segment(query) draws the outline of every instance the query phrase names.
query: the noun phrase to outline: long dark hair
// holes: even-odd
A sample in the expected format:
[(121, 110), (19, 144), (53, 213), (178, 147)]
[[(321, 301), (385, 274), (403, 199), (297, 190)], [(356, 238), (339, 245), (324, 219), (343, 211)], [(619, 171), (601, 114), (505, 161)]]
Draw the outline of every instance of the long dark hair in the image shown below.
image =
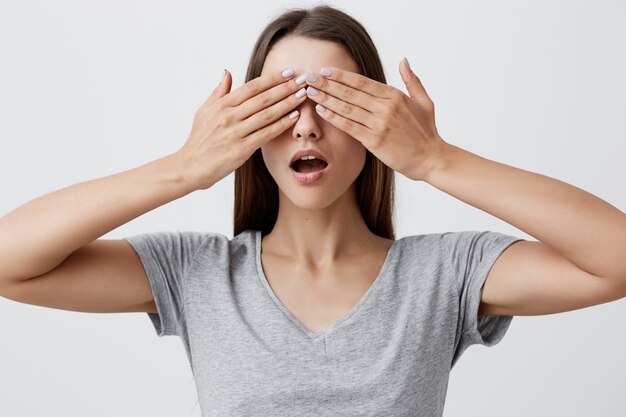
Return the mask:
[[(276, 42), (286, 36), (301, 36), (316, 39), (335, 42), (344, 48), (356, 62), (361, 74), (380, 82), (386, 83), (381, 61), (374, 43), (363, 26), (349, 15), (335, 8), (325, 5), (320, 5), (309, 9), (295, 8), (285, 11), (269, 23), (260, 35), (253, 49), (249, 62), (245, 83), (260, 76), (267, 54)], [(261, 230), (263, 235), (269, 233), (273, 228), (277, 219), (279, 201), (278, 186), (267, 169), (259, 147), (246, 162), (235, 171), (234, 226), (234, 237), (246, 229)], [(395, 186), (394, 171), (383, 163), (368, 150), (364, 167), (356, 180), (357, 199), (363, 218), (370, 231), (382, 237), (395, 240), (393, 217)]]

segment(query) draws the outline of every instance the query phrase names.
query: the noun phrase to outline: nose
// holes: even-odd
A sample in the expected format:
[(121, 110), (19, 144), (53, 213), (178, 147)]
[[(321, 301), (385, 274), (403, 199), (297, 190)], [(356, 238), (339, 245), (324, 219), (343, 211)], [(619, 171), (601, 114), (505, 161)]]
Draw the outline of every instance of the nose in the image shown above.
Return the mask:
[(292, 134), (294, 139), (302, 138), (319, 140), (322, 136), (322, 132), (320, 126), (320, 121), (321, 117), (316, 112), (315, 107), (317, 103), (310, 99), (306, 99), (298, 108), (300, 115), (294, 126)]

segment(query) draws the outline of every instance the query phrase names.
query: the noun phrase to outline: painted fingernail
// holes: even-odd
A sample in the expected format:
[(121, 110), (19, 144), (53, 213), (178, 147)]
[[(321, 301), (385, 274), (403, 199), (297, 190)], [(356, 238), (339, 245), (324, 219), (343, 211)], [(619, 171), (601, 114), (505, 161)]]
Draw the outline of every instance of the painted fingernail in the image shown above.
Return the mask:
[(327, 77), (332, 75), (332, 70), (330, 68), (326, 67), (322, 67), (320, 71), (320, 74)]
[(295, 110), (289, 114), (289, 118), (292, 119), (296, 118), (299, 114), (299, 111), (297, 110)]
[(315, 83), (317, 81), (318, 77), (313, 73), (309, 73), (306, 78), (306, 80), (312, 83)]
[(302, 74), (296, 78), (295, 82), (298, 84), (303, 84), (305, 81), (307, 77), (307, 74)]
[(306, 95), (306, 89), (303, 87), (295, 93), (295, 97), (297, 98), (301, 98)]
[(326, 110), (325, 107), (320, 104), (317, 104), (316, 107), (315, 107), (318, 112), (324, 112)]
[(313, 96), (317, 96), (319, 95), (319, 91), (313, 87), (311, 86), (309, 86), (306, 90), (309, 95)]
[(282, 72), (282, 76), (286, 78), (291, 77), (293, 74), (294, 76), (294, 69), (292, 68), (288, 68), (283, 71)]
[(410, 65), (407, 58), (405, 57), (404, 56), (403, 60), (408, 69), (411, 69)]

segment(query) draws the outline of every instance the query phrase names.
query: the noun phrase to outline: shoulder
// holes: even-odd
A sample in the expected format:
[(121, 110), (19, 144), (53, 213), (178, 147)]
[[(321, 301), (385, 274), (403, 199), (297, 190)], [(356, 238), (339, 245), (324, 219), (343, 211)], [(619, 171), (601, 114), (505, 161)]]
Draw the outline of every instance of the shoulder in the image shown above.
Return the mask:
[(244, 253), (253, 253), (257, 243), (257, 230), (248, 229), (231, 238), (221, 233), (215, 232), (181, 232), (184, 238), (196, 240), (197, 254), (212, 257), (218, 256), (222, 258), (239, 257)]
[(406, 236), (398, 240), (396, 244), (401, 247), (400, 251), (411, 253), (415, 256), (427, 258), (432, 262), (438, 261), (444, 264), (465, 263), (469, 257), (479, 260), (486, 254), (499, 251), (521, 238), (503, 233), (487, 230), (465, 230), (463, 231), (450, 231)]

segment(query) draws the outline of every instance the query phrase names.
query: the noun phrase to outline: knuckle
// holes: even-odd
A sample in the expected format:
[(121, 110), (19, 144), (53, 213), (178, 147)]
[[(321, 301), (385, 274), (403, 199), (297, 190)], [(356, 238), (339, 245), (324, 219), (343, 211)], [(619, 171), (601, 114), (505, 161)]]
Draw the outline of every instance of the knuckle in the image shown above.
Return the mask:
[(284, 79), (282, 76), (282, 71), (278, 71), (273, 73), (272, 72), (271, 79), (273, 84), (277, 84), (283, 81)]
[(270, 139), (273, 135), (273, 125), (268, 125), (270, 126), (266, 126), (259, 131), (259, 136), (262, 140), (266, 140)]
[(269, 103), (270, 99), (267, 93), (263, 93), (256, 96), (255, 97), (256, 102), (257, 100), (257, 104), (263, 107), (266, 107)]
[(392, 91), (391, 95), (392, 99), (397, 100), (403, 99), (405, 98), (405, 94), (403, 92), (396, 88), (393, 88)]
[(222, 100), (219, 100), (214, 103), (213, 103), (212, 107), (214, 108), (216, 112), (221, 113), (224, 111), (225, 111), (226, 107), (227, 107)]
[(344, 103), (343, 106), (343, 111), (347, 114), (352, 114), (354, 111), (354, 107), (352, 104), (348, 103)]
[(296, 85), (298, 84), (286, 82), (281, 84), (280, 85), (283, 90), (284, 90), (284, 94), (289, 94), (293, 91), (294, 85), (298, 86)]
[(390, 101), (388, 106), (387, 107), (387, 111), (385, 112), (386, 116), (386, 118), (390, 118), (391, 117), (399, 111), (401, 106), (400, 105), (399, 101), (395, 99), (394, 99)]
[(292, 119), (289, 119), (288, 117), (286, 118), (281, 118), (277, 126), (276, 127), (276, 134), (285, 130), (291, 125), (292, 121)]
[(352, 120), (344, 118), (343, 123), (343, 128), (348, 131), (351, 132), (356, 128), (355, 124)]
[(248, 89), (253, 95), (257, 95), (261, 90), (261, 82), (259, 78), (256, 78), (248, 82)]
[(328, 103), (330, 100), (330, 96), (324, 92), (319, 90), (319, 94), (316, 101), (320, 103)]
[(393, 105), (390, 103), (385, 103), (385, 105), (381, 106), (378, 110), (377, 108), (377, 113), (381, 116), (382, 120), (388, 120), (391, 115), (393, 111)]
[(357, 81), (357, 89), (359, 90), (363, 90), (369, 87), (370, 81), (367, 77), (359, 77), (359, 79)]
[(402, 103), (404, 98), (402, 94), (403, 93), (397, 92), (399, 91), (394, 91), (392, 94), (390, 101), (390, 107), (394, 109), (395, 110), (397, 110)]
[(255, 137), (263, 139), (264, 138), (268, 135), (268, 128), (267, 126), (257, 130), (254, 134)]
[(383, 123), (379, 130), (379, 135), (376, 136), (380, 138), (388, 136), (391, 130), (389, 123)]
[(261, 120), (266, 121), (272, 120), (272, 119), (274, 115), (274, 110), (270, 107), (268, 108), (266, 108), (259, 113), (259, 116)]
[(227, 128), (231, 124), (232, 120), (232, 116), (229, 114), (222, 113), (217, 116), (216, 125), (216, 127), (223, 129)]
[(349, 99), (353, 97), (356, 93), (356, 90), (350, 87), (345, 87), (343, 90), (343, 97), (347, 99)]
[(375, 125), (372, 130), (372, 137), (376, 138), (379, 137), (384, 136), (389, 133), (389, 128), (387, 123), (383, 120)]

